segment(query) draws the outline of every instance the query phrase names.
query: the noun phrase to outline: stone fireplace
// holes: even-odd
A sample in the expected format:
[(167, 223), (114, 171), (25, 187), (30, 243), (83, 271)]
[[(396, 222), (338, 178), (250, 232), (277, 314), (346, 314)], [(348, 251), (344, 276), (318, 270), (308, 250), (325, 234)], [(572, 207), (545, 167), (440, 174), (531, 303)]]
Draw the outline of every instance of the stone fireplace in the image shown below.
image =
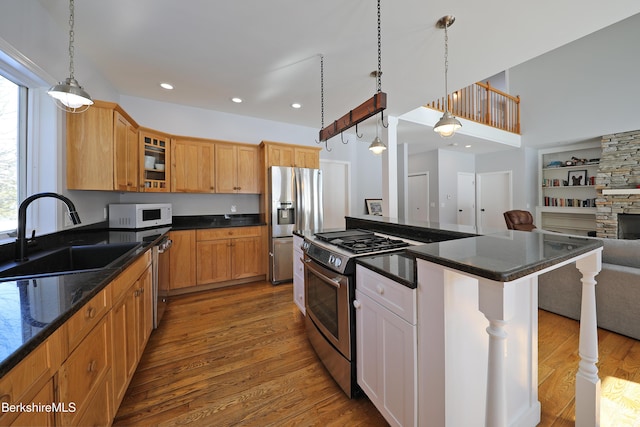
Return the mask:
[[(629, 231), (629, 227), (640, 227), (640, 165), (640, 130), (602, 136), (602, 154), (596, 179), (597, 199), (596, 228), (598, 237), (611, 238), (640, 238), (640, 229)], [(623, 227), (619, 228), (619, 216), (623, 221)], [(622, 234), (626, 232), (626, 237)]]

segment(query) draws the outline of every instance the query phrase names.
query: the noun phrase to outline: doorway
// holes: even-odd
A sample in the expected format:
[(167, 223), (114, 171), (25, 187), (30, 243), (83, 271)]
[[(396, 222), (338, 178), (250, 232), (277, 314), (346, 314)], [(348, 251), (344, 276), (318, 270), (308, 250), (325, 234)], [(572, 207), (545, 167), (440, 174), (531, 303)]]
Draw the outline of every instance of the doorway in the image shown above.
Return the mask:
[(498, 172), (481, 173), (477, 174), (478, 189), (477, 196), (477, 207), (478, 229), (480, 233), (506, 229), (503, 213), (512, 209), (513, 204), (512, 183), (512, 171), (502, 171)]
[(474, 173), (462, 172), (458, 172), (457, 183), (457, 224), (474, 227), (476, 226), (476, 219), (475, 204), (476, 200), (475, 175)]
[(420, 172), (418, 173), (412, 173), (408, 175), (408, 220), (417, 221), (429, 221), (429, 172)]
[(325, 229), (334, 228), (345, 228), (345, 216), (350, 215), (350, 201), (351, 197), (350, 190), (350, 162), (320, 160), (320, 169), (322, 170), (323, 182), (323, 226)]

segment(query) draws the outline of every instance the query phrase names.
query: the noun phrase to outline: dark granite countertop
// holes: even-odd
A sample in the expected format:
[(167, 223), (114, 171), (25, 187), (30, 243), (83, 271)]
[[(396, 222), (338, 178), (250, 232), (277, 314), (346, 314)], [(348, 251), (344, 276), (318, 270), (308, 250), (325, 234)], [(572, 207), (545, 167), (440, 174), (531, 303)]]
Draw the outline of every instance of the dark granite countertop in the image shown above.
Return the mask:
[(604, 246), (601, 240), (563, 235), (538, 231), (532, 232), (509, 230), (500, 233), (432, 243), (408, 248), (407, 252), (419, 258), (457, 270), (499, 282), (512, 281)]
[(356, 263), (359, 264), (409, 288), (413, 289), (417, 289), (416, 268), (416, 261), (414, 256), (405, 251), (400, 251), (360, 257), (356, 258)]
[(473, 227), (450, 224), (443, 224), (432, 222), (409, 221), (373, 215), (363, 215), (359, 216), (346, 216), (346, 228), (349, 229), (359, 228), (396, 236), (420, 242), (428, 243), (474, 236), (479, 235)]
[[(35, 254), (39, 251), (48, 250), (55, 247), (130, 242), (141, 242), (141, 245), (133, 249), (107, 268), (84, 272), (61, 274), (53, 273), (36, 277), (21, 277), (17, 279), (0, 279), (0, 378), (8, 372), (105, 287), (118, 275), (169, 231), (169, 227), (150, 230), (111, 231), (90, 226), (38, 237), (38, 247), (30, 249), (30, 253)], [(4, 257), (0, 264), (7, 266), (12, 263), (14, 244), (8, 244), (0, 252)], [(11, 261), (6, 258), (6, 253), (11, 253)]]
[(262, 214), (231, 214), (229, 215), (203, 215), (181, 216), (173, 216), (171, 228), (174, 230), (202, 229), (209, 228), (242, 227), (249, 226), (262, 226), (267, 225)]

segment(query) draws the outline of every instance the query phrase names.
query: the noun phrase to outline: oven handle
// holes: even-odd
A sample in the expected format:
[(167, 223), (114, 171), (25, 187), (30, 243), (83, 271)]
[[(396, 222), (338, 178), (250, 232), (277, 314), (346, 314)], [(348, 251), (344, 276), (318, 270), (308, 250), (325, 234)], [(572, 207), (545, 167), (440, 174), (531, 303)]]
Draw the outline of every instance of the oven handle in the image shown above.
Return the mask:
[(315, 268), (313, 268), (313, 264), (308, 264), (312, 262), (312, 260), (307, 258), (308, 259), (304, 259), (300, 259), (307, 264), (307, 268), (309, 268), (313, 270), (314, 274), (318, 276), (326, 282), (334, 286), (339, 289), (341, 286), (340, 282), (340, 278), (336, 277), (337, 278), (331, 278), (322, 273)]

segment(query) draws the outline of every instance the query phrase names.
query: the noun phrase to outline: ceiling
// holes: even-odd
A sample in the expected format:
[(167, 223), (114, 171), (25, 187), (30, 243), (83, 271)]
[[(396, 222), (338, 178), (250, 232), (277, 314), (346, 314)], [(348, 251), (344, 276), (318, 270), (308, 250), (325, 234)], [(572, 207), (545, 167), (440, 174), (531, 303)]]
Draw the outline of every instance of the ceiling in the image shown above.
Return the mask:
[[(77, 54), (89, 59), (120, 94), (249, 116), (321, 129), (320, 55), (324, 56), (324, 124), (328, 124), (372, 96), (376, 90), (376, 79), (369, 76), (377, 67), (377, 8), (374, 0), (322, 0), (217, 1), (205, 0), (77, 0), (75, 4), (75, 46)], [(449, 88), (460, 88), (493, 75), (640, 12), (640, 3), (635, 0), (615, 0), (607, 2), (576, 0), (543, 0), (535, 2), (456, 0), (443, 3), (420, 0), (383, 0), (381, 4), (382, 56), (382, 90), (388, 94), (388, 107), (385, 114), (399, 116), (444, 94), (444, 32), (434, 26), (438, 19), (447, 14), (455, 15), (456, 21), (449, 31)], [(400, 121), (398, 142), (419, 143), (426, 147), (442, 146), (443, 142), (431, 129)], [(69, 0), (39, 0), (60, 27), (68, 31)], [(360, 128), (371, 140), (375, 134), (375, 119), (370, 119)], [(159, 87), (160, 82), (170, 82), (176, 89), (167, 92)], [(455, 135), (459, 148), (468, 143), (463, 135)], [(76, 66), (75, 77), (83, 84), (83, 70)], [(289, 107), (294, 101), (303, 105), (298, 111)], [(237, 105), (231, 99), (238, 96), (245, 101)], [(579, 15), (575, 21), (566, 18)]]

